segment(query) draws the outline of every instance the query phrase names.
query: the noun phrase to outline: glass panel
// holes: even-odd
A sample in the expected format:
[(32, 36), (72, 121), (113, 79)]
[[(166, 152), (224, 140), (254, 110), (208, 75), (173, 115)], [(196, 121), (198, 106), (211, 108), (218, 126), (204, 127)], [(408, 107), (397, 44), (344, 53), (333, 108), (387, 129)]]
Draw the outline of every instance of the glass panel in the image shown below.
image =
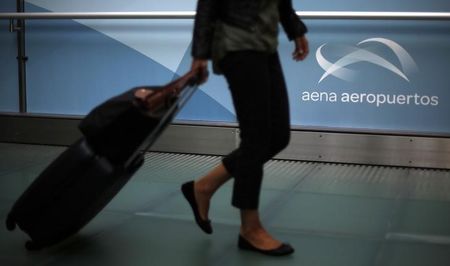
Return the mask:
[[(450, 94), (447, 89), (449, 78), (445, 72), (450, 61), (449, 36), (450, 22), (411, 21), (305, 20), (309, 28), (310, 55), (304, 62), (296, 63), (291, 60), (292, 45), (281, 32), (279, 49), (289, 89), (293, 128), (330, 128), (346, 131), (367, 131), (449, 135), (450, 129), (446, 116), (450, 110)], [(190, 46), (193, 20), (53, 20), (49, 21), (29, 21), (27, 34), (28, 68), (28, 110), (34, 113), (65, 114), (83, 115), (100, 102), (118, 93), (138, 85), (161, 85), (186, 72), (191, 64)], [(223, 77), (211, 75), (209, 82), (200, 89), (178, 116), (179, 120), (197, 121), (201, 123), (236, 122), (230, 95)], [(83, 2), (29, 0), (26, 11), (138, 11), (161, 10), (194, 10), (196, 1), (186, 1), (179, 7), (179, 1), (164, 2), (164, 8), (155, 6), (152, 1), (135, 1), (135, 5), (126, 5), (119, 1), (112, 1), (102, 9), (99, 1), (91, 1), (91, 6)], [(294, 1), (295, 7), (303, 10), (404, 11), (444, 11), (450, 9), (447, 2), (442, 0), (428, 1), (425, 6), (423, 1), (390, 1), (388, 5), (382, 1), (348, 1), (336, 2)]]
[[(17, 41), (17, 34), (9, 32), (9, 20), (0, 20), (0, 62), (1, 66), (0, 71), (0, 112), (18, 112), (19, 110), (18, 88), (17, 59), (17, 49), (16, 45)], [(4, 0), (0, 2), (0, 12), (15, 12), (16, 10), (15, 0)]]

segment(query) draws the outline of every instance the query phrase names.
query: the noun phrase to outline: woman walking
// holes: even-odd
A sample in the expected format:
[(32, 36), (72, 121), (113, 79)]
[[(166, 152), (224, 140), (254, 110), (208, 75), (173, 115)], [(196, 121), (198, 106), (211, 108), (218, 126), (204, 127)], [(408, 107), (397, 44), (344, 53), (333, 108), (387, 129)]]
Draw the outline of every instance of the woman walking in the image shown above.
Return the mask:
[(213, 230), (208, 215), (210, 201), (215, 192), (228, 180), (234, 179), (232, 205), (240, 210), (241, 224), (238, 240), (238, 247), (272, 256), (288, 255), (295, 251), (291, 246), (276, 239), (264, 228), (258, 211), (264, 164), (288, 145), (290, 137), (290, 122), (287, 90), (277, 50), (278, 42), (278, 25), (281, 24), (289, 40), (294, 41), (295, 47), (292, 58), (297, 61), (302, 60), (308, 55), (308, 43), (304, 33), (308, 31), (293, 9), (291, 0), (198, 0), (194, 27), (192, 53), (193, 59), (191, 70), (203, 74), (202, 82), (206, 82), (208, 61), (212, 60), (214, 73), (224, 75), (229, 86), (239, 125), (241, 142), (238, 148), (223, 158), (222, 162), (207, 174), (195, 181), (191, 181), (182, 185), (182, 192), (192, 208), (198, 226), (206, 233), (211, 234)]

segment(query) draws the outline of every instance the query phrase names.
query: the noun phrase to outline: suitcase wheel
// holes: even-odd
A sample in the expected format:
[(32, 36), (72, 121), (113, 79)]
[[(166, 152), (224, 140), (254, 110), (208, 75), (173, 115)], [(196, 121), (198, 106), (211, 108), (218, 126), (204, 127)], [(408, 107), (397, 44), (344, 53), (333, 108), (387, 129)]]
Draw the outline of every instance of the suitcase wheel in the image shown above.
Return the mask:
[(42, 246), (32, 241), (27, 241), (25, 244), (26, 249), (29, 251), (36, 251), (42, 249)]
[(10, 215), (9, 214), (6, 220), (6, 227), (8, 231), (12, 231), (16, 228), (16, 224), (12, 216)]

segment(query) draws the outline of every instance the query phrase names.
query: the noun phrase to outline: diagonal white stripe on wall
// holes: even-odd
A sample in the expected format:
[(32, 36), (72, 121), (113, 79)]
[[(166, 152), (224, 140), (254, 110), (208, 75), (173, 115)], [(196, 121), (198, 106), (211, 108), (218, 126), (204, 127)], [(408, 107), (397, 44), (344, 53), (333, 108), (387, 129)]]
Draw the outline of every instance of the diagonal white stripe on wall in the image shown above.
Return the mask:
[[(152, 59), (176, 73), (176, 71), (191, 42), (193, 20), (182, 21), (154, 20), (76, 20), (77, 22), (96, 30), (118, 41)], [(106, 2), (103, 0), (27, 0), (27, 2), (42, 8), (55, 12), (121, 12), (144, 11), (166, 11), (195, 10), (195, 0), (172, 0), (168, 1), (152, 0), (130, 0), (125, 2), (122, 0), (110, 0)]]

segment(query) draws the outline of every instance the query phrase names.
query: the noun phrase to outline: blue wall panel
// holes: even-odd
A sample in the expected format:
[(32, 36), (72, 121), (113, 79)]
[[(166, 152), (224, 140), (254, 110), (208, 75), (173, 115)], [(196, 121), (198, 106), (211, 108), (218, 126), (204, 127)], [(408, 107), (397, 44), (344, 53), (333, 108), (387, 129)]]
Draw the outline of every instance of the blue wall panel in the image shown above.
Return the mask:
[[(449, 77), (446, 73), (450, 59), (450, 22), (410, 21), (396, 21), (304, 20), (310, 29), (310, 56), (304, 62), (296, 63), (291, 60), (292, 43), (288, 43), (284, 34), (280, 33), (280, 50), (291, 100), (292, 123), (293, 127), (324, 127), (358, 131), (363, 130), (407, 132), (418, 134), (436, 133), (450, 135), (450, 123), (445, 119), (450, 110)], [(34, 21), (29, 23), (27, 46), (30, 59), (28, 66), (29, 94), (29, 111), (39, 113), (84, 114), (101, 101), (130, 87), (145, 84), (162, 84), (188, 70), (191, 62), (190, 43), (192, 28), (192, 20), (126, 21), (103, 20), (99, 21), (78, 20), (74, 21)], [(196, 0), (182, 0), (158, 1), (152, 0), (112, 1), (88, 0), (73, 1), (65, 0), (28, 0), (27, 11), (120, 11), (191, 10), (195, 8)], [(235, 116), (227, 86), (222, 76), (211, 75), (209, 81), (196, 94), (179, 115), (177, 119), (210, 122), (235, 122)], [(353, 0), (333, 1), (293, 0), (297, 10), (318, 11), (450, 11), (449, 0), (424, 1), (420, 0), (371, 1)], [(408, 65), (417, 67), (409, 70)]]
[[(446, 73), (450, 63), (450, 35), (450, 22), (390, 22), (388, 28), (385, 21), (358, 21), (357, 25), (351, 21), (307, 21), (311, 31), (309, 35), (311, 52), (309, 58), (304, 62), (297, 64), (288, 58), (293, 47), (286, 42), (282, 42), (281, 51), (290, 94), (293, 125), (319, 127), (409, 132), (435, 133), (450, 134), (450, 123), (446, 115), (450, 112), (450, 93), (448, 89), (449, 77)], [(409, 70), (401, 65), (400, 59), (388, 45), (375, 41), (359, 43), (374, 38), (395, 42), (408, 54), (416, 65), (416, 69)], [(356, 61), (340, 69), (354, 75), (346, 78), (330, 74), (320, 81), (327, 69), (320, 66), (318, 58), (325, 58), (332, 66), (338, 69), (346, 59)], [(372, 58), (352, 58), (358, 56), (355, 51), (375, 57), (379, 60), (386, 60), (380, 65)], [(397, 74), (385, 67), (389, 64), (397, 69)], [(347, 95), (354, 97), (347, 99)], [(405, 75), (406, 80), (400, 75)]]
[[(19, 110), (18, 90), (17, 61), (17, 49), (16, 42), (17, 34), (8, 32), (9, 26), (9, 21), (5, 20), (0, 20), (0, 93), (0, 112), (18, 112)], [(0, 12), (16, 12), (16, 0), (2, 0), (0, 3)]]

